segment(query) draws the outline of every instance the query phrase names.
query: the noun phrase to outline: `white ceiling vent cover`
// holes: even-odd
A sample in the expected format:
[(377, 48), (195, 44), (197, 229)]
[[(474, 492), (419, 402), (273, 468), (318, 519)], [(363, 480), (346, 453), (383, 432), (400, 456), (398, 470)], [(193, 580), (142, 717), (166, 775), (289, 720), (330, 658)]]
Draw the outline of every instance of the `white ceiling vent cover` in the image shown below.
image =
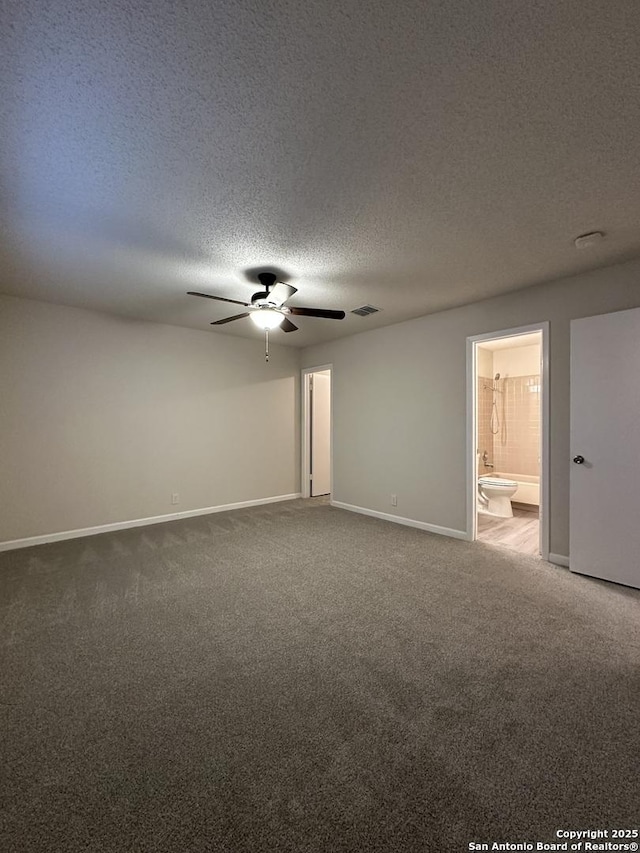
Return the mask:
[(352, 310), (351, 313), (360, 316), (367, 316), (371, 314), (379, 312), (380, 310), (382, 310), (370, 305), (366, 305)]

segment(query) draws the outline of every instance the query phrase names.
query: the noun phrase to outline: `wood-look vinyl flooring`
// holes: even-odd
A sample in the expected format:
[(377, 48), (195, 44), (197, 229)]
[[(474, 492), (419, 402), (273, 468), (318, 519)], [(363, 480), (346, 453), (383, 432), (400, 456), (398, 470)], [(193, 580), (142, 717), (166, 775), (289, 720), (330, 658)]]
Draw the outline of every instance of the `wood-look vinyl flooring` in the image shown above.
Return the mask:
[(478, 513), (478, 528), (477, 539), (488, 544), (504, 547), (525, 554), (539, 556), (539, 512), (519, 509), (514, 507), (514, 518), (496, 518)]

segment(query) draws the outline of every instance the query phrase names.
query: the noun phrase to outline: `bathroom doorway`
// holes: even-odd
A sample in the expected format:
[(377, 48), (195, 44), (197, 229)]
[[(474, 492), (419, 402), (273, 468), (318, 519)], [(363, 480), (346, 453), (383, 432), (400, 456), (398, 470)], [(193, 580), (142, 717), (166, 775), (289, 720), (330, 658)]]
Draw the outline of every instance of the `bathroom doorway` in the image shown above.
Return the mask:
[(530, 555), (548, 558), (547, 488), (548, 470), (547, 324), (543, 324), (468, 338), (468, 487), (468, 538)]

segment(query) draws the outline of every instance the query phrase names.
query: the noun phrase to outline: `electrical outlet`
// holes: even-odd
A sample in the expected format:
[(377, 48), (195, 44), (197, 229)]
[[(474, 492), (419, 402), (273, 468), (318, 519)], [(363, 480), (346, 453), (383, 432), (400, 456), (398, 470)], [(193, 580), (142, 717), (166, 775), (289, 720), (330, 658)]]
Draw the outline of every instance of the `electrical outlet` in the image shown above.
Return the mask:
[(171, 496), (171, 504), (176, 506), (179, 502), (179, 494), (174, 492)]
[(391, 494), (391, 506), (397, 507), (397, 495), (395, 494)]

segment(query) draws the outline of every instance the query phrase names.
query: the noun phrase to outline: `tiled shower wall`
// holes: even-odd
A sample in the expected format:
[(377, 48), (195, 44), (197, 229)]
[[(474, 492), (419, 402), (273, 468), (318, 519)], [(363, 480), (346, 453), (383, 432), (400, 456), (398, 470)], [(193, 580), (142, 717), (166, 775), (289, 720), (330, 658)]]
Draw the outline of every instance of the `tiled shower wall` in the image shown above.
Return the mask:
[(501, 472), (539, 475), (540, 467), (540, 375), (501, 378), (496, 385), (500, 391), (496, 396), (499, 421), (499, 431), (493, 435), (490, 426), (493, 396), (491, 390), (492, 380), (485, 377), (478, 377), (478, 448), (481, 454), (486, 449), (489, 455), (489, 461), (494, 463), (494, 467), (488, 470), (479, 459), (479, 473)]
[(477, 381), (478, 385), (477, 390), (477, 404), (478, 410), (477, 419), (478, 441), (477, 448), (480, 453), (478, 460), (478, 475), (490, 473), (493, 469), (484, 466), (482, 460), (482, 454), (486, 450), (489, 462), (493, 462), (494, 458), (494, 437), (491, 432), (490, 426), (492, 403), (492, 394), (491, 389), (493, 378), (479, 376)]

